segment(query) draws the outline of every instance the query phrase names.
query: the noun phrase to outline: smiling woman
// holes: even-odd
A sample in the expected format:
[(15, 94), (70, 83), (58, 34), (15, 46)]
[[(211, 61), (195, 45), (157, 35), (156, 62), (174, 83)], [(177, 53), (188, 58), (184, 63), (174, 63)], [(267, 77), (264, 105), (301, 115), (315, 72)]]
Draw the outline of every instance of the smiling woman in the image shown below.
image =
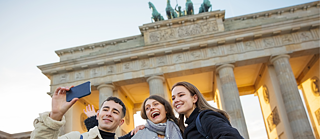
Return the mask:
[(143, 103), (141, 110), (141, 117), (146, 120), (145, 128), (144, 129), (137, 132), (132, 138), (133, 139), (139, 139), (160, 138), (167, 138), (182, 139), (181, 131), (179, 127), (177, 126), (178, 124), (178, 120), (175, 116), (172, 108), (169, 102), (163, 98), (159, 96), (155, 95), (151, 95), (153, 96), (148, 97)]

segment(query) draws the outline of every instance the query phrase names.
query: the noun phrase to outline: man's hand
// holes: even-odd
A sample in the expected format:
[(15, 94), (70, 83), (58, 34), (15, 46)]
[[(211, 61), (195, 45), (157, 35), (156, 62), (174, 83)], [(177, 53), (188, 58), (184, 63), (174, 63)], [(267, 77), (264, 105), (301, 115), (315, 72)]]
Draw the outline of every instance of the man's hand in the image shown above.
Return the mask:
[(131, 136), (135, 134), (140, 130), (144, 129), (145, 127), (145, 125), (140, 125), (138, 126), (134, 129), (131, 131)]
[(66, 91), (67, 91), (71, 90), (69, 89), (75, 86), (71, 86), (70, 88), (62, 87), (57, 88), (54, 93), (52, 97), (52, 109), (50, 114), (50, 118), (53, 118), (51, 119), (59, 121), (61, 120), (63, 116), (67, 111), (78, 99), (79, 98), (75, 98), (73, 99), (69, 102), (66, 101)]
[(84, 113), (86, 114), (88, 118), (96, 115), (98, 113), (95, 112), (94, 105), (92, 105), (91, 104), (92, 108), (90, 106), (90, 103), (87, 107), (86, 105), (86, 109), (83, 109)]

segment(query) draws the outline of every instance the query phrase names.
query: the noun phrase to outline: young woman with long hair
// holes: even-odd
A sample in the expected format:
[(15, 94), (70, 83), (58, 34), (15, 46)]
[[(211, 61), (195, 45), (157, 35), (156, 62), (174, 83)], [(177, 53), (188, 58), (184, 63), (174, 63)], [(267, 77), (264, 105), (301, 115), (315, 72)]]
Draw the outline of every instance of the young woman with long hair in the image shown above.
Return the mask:
[[(222, 138), (243, 139), (237, 129), (233, 128), (230, 123), (228, 114), (224, 111), (213, 107), (209, 105), (203, 96), (200, 92), (195, 86), (190, 83), (186, 82), (179, 82), (172, 86), (172, 103), (175, 111), (179, 113), (179, 120), (178, 124), (180, 128), (183, 132), (183, 139), (203, 139), (208, 138), (217, 139)], [(201, 129), (197, 129), (197, 118), (200, 113), (199, 121)], [(185, 127), (184, 122), (184, 117), (186, 117), (185, 123), (189, 126)], [(203, 132), (198, 131), (202, 130)]]

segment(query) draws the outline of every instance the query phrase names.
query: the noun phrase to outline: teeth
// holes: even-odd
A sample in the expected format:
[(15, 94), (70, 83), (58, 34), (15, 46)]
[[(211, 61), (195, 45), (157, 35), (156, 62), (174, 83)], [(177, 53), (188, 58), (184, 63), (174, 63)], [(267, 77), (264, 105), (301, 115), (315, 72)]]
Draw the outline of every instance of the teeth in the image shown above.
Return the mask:
[(177, 106), (176, 104), (176, 108), (180, 107), (182, 104), (178, 104)]
[(154, 117), (155, 114), (159, 114), (159, 112), (154, 112), (154, 114), (153, 112), (151, 116)]

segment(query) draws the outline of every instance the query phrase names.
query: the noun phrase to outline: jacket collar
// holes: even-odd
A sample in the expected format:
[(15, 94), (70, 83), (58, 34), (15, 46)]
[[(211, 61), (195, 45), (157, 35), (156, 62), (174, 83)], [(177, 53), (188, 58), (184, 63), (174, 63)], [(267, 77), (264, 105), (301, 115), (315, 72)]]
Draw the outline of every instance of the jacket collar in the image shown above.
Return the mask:
[(195, 121), (199, 113), (200, 113), (198, 108), (196, 107), (189, 117), (189, 118), (186, 119), (185, 123), (189, 125), (191, 122)]

